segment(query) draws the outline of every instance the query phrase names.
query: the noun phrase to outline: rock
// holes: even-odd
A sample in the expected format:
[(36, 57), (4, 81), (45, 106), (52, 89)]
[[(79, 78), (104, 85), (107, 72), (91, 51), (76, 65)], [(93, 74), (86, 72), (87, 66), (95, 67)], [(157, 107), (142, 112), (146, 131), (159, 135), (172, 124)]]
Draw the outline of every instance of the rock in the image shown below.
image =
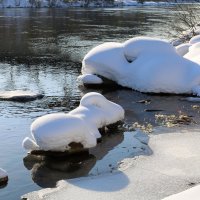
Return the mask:
[(43, 98), (45, 96), (42, 94), (40, 94), (29, 91), (17, 90), (13, 91), (1, 91), (0, 94), (0, 100), (9, 101), (25, 102)]
[(2, 187), (6, 185), (8, 181), (8, 175), (6, 171), (0, 168), (0, 187)]

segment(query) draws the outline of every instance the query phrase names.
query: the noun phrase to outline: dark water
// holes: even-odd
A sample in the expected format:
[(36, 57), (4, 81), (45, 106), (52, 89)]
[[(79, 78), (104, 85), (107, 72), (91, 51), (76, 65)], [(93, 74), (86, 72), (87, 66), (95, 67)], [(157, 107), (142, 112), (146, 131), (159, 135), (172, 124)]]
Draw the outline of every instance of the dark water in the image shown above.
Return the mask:
[[(22, 194), (44, 187), (54, 187), (57, 180), (83, 176), (87, 176), (92, 171), (94, 175), (102, 172), (94, 172), (98, 167), (98, 161), (104, 162), (104, 159), (108, 153), (112, 153), (121, 148), (120, 144), (126, 145), (126, 135), (115, 131), (103, 137), (102, 142), (95, 148), (91, 150), (89, 156), (84, 155), (80, 158), (55, 160), (55, 158), (47, 158), (40, 156), (27, 156), (21, 145), (23, 138), (30, 135), (29, 128), (32, 122), (37, 117), (49, 113), (61, 111), (67, 112), (77, 106), (82, 95), (90, 90), (79, 88), (76, 82), (76, 78), (80, 73), (82, 58), (91, 48), (103, 42), (110, 41), (123, 41), (134, 36), (145, 35), (154, 36), (162, 38), (168, 38), (169, 22), (173, 16), (173, 12), (166, 8), (162, 8), (132, 7), (134, 8), (110, 9), (0, 9), (0, 90), (4, 90), (27, 89), (44, 93), (45, 97), (41, 100), (26, 103), (12, 102), (0, 102), (0, 166), (8, 171), (9, 175), (9, 183), (4, 189), (0, 189), (0, 199), (9, 200), (19, 199)], [(142, 124), (149, 123), (156, 127), (155, 116), (156, 113), (167, 114), (177, 114), (181, 113), (193, 116), (194, 120), (199, 123), (199, 115), (198, 110), (192, 110), (191, 107), (194, 103), (180, 101), (181, 96), (162, 96), (142, 94), (134, 91), (122, 89), (116, 91), (100, 90), (107, 98), (123, 106), (126, 111), (125, 123), (130, 124), (137, 122)], [(150, 99), (152, 103), (147, 105), (136, 102), (143, 99)], [(164, 111), (156, 112), (146, 112), (145, 109), (158, 109)], [(146, 153), (141, 150), (141, 154)]]

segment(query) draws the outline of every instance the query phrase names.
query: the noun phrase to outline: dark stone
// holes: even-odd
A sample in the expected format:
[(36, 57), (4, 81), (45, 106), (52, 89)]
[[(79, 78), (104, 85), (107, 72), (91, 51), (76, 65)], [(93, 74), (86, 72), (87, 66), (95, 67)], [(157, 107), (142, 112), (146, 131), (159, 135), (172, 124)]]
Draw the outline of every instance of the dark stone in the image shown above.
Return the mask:
[(145, 99), (147, 100), (141, 100), (137, 101), (137, 103), (148, 104), (152, 103), (151, 102), (151, 100), (149, 99)]
[(3, 187), (7, 186), (8, 180), (8, 176), (1, 178), (0, 179), (0, 188), (5, 188)]
[(148, 112), (161, 112), (165, 110), (157, 109), (146, 109), (143, 111)]

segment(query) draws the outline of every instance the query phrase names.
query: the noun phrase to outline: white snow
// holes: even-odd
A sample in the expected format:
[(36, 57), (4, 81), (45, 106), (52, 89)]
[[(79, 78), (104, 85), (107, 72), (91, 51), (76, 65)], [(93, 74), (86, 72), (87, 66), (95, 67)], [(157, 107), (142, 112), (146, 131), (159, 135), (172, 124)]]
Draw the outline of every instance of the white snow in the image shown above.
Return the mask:
[(192, 37), (189, 42), (192, 46), (194, 44), (200, 42), (200, 35), (195, 35), (197, 36)]
[[(127, 159), (121, 161), (124, 166), (130, 166), (124, 170), (108, 174), (102, 174), (98, 176), (92, 176), (75, 179), (61, 181), (56, 189), (45, 189), (27, 194), (23, 196), (31, 200), (35, 199), (40, 200), (40, 199), (44, 200), (65, 199), (65, 198), (72, 199), (90, 200), (97, 199), (121, 200), (123, 199), (130, 200), (134, 199), (141, 200), (163, 199), (170, 195), (186, 190), (190, 182), (199, 183), (200, 174), (199, 172), (200, 162), (199, 155), (200, 147), (199, 142), (200, 140), (199, 127), (183, 127), (180, 129), (171, 129), (161, 128), (156, 130), (155, 134), (151, 135), (148, 144), (153, 153), (151, 156), (138, 156)], [(191, 194), (182, 193), (181, 198), (171, 198), (175, 200), (185, 200), (186, 196), (188, 200), (194, 200), (199, 199), (200, 193), (199, 187), (187, 191)], [(195, 194), (194, 199), (192, 194)]]
[[(88, 93), (81, 99), (79, 107), (68, 113), (71, 115), (76, 116), (86, 121), (89, 126), (100, 128), (110, 124), (112, 124), (123, 119), (124, 117), (124, 109), (119, 105), (107, 100), (104, 96), (98, 93), (94, 92), (89, 92), (91, 93)], [(95, 136), (99, 137), (100, 136), (99, 132), (96, 132)]]
[(190, 47), (189, 48), (189, 52), (183, 56), (185, 57), (183, 58), (186, 58), (200, 65), (200, 42), (196, 43), (195, 43)]
[(5, 100), (20, 100), (18, 101), (23, 100), (21, 101), (26, 100), (32, 100), (42, 97), (43, 95), (36, 93), (35, 93), (31, 91), (19, 90), (16, 90), (12, 91), (0, 91), (0, 99)]
[(23, 147), (28, 150), (43, 150), (64, 151), (70, 148), (68, 145), (72, 142), (80, 143), (86, 148), (90, 148), (95, 146), (97, 138), (101, 137), (98, 128), (114, 123), (124, 118), (124, 111), (122, 107), (112, 102), (107, 100), (104, 96), (98, 93), (92, 92), (83, 96), (80, 102), (80, 106), (75, 109), (67, 114), (61, 113), (49, 114), (38, 118), (32, 123), (31, 128), (31, 132), (33, 140), (29, 138), (25, 138), (23, 142)]
[(78, 82), (79, 80), (80, 84), (102, 84), (103, 82), (103, 80), (99, 77), (95, 75), (91, 74), (87, 74), (83, 75), (80, 75), (78, 78)]
[(175, 194), (163, 199), (164, 200), (199, 200), (200, 198), (200, 185), (193, 187), (185, 191), (181, 192), (177, 194)]
[[(94, 48), (84, 57), (82, 64), (82, 74), (94, 74), (103, 76), (116, 82), (120, 85), (134, 89), (142, 92), (167, 93), (173, 93), (180, 94), (185, 93), (189, 94), (193, 93), (193, 88), (200, 85), (200, 69), (199, 64), (188, 60), (190, 57), (185, 58), (179, 55), (174, 47), (169, 43), (162, 40), (145, 37), (137, 37), (122, 43), (105, 43)], [(195, 49), (195, 55), (199, 54)], [(192, 46), (189, 50), (190, 53)]]
[(192, 45), (188, 43), (184, 43), (184, 44), (179, 45), (175, 47), (177, 52), (180, 56), (184, 56), (185, 54), (189, 52), (189, 47)]
[(1, 168), (0, 169), (0, 179), (8, 177), (8, 175), (6, 171)]

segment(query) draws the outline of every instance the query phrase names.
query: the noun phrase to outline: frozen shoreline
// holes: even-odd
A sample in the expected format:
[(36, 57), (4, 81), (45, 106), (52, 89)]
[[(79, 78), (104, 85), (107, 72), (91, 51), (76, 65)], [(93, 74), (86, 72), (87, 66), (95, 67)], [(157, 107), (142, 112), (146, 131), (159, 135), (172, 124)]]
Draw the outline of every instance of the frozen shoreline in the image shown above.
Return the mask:
[[(199, 154), (200, 148), (199, 143), (200, 139), (199, 130), (200, 126), (195, 126), (193, 127), (184, 127), (176, 129), (159, 128), (156, 130), (154, 135), (151, 135), (148, 145), (152, 149), (153, 154), (149, 156), (141, 156), (123, 160), (120, 170), (115, 173), (100, 175), (102, 176), (79, 178), (66, 181), (60, 181), (58, 187), (54, 189), (45, 189), (24, 195), (28, 200), (37, 199), (51, 200), (52, 199), (63, 199), (64, 195), (68, 199), (77, 199), (81, 197), (82, 200), (87, 199), (87, 200), (94, 199), (118, 199), (146, 199), (144, 200), (153, 199), (161, 199), (173, 194), (180, 192), (189, 188), (199, 182), (200, 176), (199, 170), (200, 164)], [(128, 169), (124, 168), (124, 166), (129, 166)]]

